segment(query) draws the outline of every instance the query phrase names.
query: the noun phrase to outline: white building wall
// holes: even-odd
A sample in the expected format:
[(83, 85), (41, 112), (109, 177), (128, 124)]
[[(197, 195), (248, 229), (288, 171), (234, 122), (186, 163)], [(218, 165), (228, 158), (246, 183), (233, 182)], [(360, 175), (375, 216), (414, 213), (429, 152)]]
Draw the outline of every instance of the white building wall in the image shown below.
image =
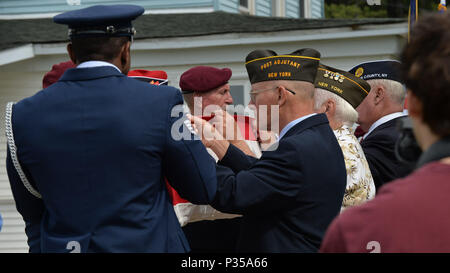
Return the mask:
[(324, 16), (324, 0), (310, 0), (311, 2), (310, 9), (311, 7), (311, 17), (309, 18), (323, 18)]
[(239, 10), (239, 1), (237, 0), (216, 0), (216, 10), (225, 11), (223, 12), (237, 13)]
[[(261, 0), (256, 0), (255, 5), (255, 15), (260, 16), (272, 16), (272, 0)], [(275, 0), (273, 0), (273, 1), (277, 1)]]
[(300, 16), (299, 12), (300, 12), (299, 0), (286, 0), (285, 3), (286, 17), (293, 18), (299, 18)]

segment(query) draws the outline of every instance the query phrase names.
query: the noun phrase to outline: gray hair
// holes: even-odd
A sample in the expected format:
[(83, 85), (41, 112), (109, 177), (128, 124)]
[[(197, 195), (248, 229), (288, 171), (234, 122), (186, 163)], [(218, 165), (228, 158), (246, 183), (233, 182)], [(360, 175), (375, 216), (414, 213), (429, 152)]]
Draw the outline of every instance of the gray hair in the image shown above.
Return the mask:
[(355, 123), (357, 122), (358, 118), (358, 114), (356, 110), (345, 100), (341, 97), (329, 91), (320, 88), (316, 88), (314, 95), (315, 106), (315, 110), (318, 110), (326, 101), (330, 99), (334, 101), (336, 106), (336, 110), (334, 118), (338, 121), (346, 125), (351, 127)]
[(406, 91), (403, 85), (400, 83), (396, 81), (385, 79), (374, 79), (372, 80), (367, 80), (367, 82), (372, 86), (370, 87), (378, 86), (380, 85), (384, 87), (388, 94), (392, 102), (393, 102), (402, 106), (403, 108), (406, 95)]
[(194, 98), (193, 93), (188, 93), (186, 94), (182, 94), (183, 96), (183, 98), (190, 111), (193, 113), (194, 109)]

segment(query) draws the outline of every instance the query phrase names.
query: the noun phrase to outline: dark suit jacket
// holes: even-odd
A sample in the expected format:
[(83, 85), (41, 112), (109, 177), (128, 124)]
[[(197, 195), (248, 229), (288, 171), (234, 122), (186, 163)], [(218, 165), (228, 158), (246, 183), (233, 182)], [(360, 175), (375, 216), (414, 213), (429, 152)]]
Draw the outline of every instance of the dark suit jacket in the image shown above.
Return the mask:
[(377, 190), (384, 184), (407, 175), (414, 169), (415, 165), (401, 162), (395, 157), (395, 144), (399, 136), (399, 132), (396, 128), (397, 121), (402, 117), (399, 117), (382, 124), (375, 128), (367, 137), (362, 140), (361, 144), (370, 168), (374, 181)]
[(243, 214), (242, 228), (238, 244), (238, 252), (317, 252), (321, 241), (328, 226), (340, 210), (346, 185), (346, 170), (342, 152), (334, 134), (331, 129), (325, 114), (319, 114), (308, 118), (297, 124), (288, 131), (278, 143), (278, 148), (274, 151), (266, 151), (259, 160), (245, 155), (235, 147), (231, 145), (217, 168), (218, 184), (216, 196), (212, 204), (218, 210), (231, 213)]
[[(155, 86), (127, 77), (112, 67), (100, 67), (67, 70), (60, 81), (30, 97), (18, 102), (13, 109), (13, 127), (20, 163), (31, 182), (43, 196), (42, 200), (36, 198), (25, 190), (8, 156), (7, 169), (18, 210), (24, 218), (31, 252), (67, 252), (78, 246), (82, 252), (187, 252), (189, 247), (173, 209), (163, 178), (167, 177), (171, 184), (181, 196), (194, 203), (207, 204), (213, 199), (216, 189), (216, 178), (215, 163), (199, 140), (176, 140), (172, 137), (183, 122), (171, 115), (172, 107), (183, 103), (181, 93), (175, 88), (164, 86)], [(190, 132), (184, 127), (190, 137)]]

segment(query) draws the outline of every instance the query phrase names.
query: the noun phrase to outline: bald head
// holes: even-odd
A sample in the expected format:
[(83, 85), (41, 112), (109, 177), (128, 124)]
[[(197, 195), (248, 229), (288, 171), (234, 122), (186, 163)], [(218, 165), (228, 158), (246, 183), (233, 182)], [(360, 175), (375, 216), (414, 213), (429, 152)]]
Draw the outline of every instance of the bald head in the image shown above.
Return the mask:
[(288, 88), (296, 93), (294, 97), (297, 99), (306, 100), (313, 100), (314, 98), (314, 92), (315, 88), (313, 83), (302, 81), (278, 81), (280, 84)]
[[(300, 117), (314, 113), (314, 85), (310, 82), (286, 80), (280, 80), (276, 81), (263, 81), (252, 84), (251, 98), (259, 113), (260, 107), (279, 108), (279, 122), (280, 128), (282, 128), (291, 121), (292, 121)], [(262, 118), (266, 120), (269, 128), (271, 128), (269, 121), (274, 118), (270, 115), (265, 116), (261, 114), (258, 119)]]
[(289, 101), (304, 100), (314, 100), (314, 90), (315, 88), (313, 84), (308, 82), (303, 81), (281, 80), (275, 81), (265, 81), (252, 84), (252, 90), (258, 91), (259, 90), (268, 90), (273, 89), (271, 90), (277, 91), (276, 87), (284, 87), (288, 92), (292, 91), (295, 93), (294, 96), (290, 96), (286, 97)]

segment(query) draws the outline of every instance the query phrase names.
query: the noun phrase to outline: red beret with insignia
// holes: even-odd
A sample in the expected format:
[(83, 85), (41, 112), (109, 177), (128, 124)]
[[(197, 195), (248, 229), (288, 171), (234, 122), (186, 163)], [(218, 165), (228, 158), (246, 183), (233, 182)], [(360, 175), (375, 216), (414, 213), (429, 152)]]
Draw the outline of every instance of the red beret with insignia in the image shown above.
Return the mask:
[(206, 66), (198, 66), (190, 69), (183, 73), (181, 76), (179, 85), (183, 93), (204, 92), (210, 91), (227, 83), (231, 77), (232, 71), (228, 68), (219, 69), (214, 67)]
[(59, 80), (59, 79), (64, 73), (67, 69), (76, 67), (76, 66), (72, 61), (68, 61), (66, 62), (62, 62), (58, 64), (54, 64), (52, 67), (51, 71), (47, 72), (44, 77), (43, 80), (43, 88), (46, 88)]
[(164, 71), (156, 70), (154, 71), (139, 69), (137, 70), (133, 70), (129, 71), (128, 76), (154, 85), (167, 85), (168, 83), (168, 76), (166, 72)]

